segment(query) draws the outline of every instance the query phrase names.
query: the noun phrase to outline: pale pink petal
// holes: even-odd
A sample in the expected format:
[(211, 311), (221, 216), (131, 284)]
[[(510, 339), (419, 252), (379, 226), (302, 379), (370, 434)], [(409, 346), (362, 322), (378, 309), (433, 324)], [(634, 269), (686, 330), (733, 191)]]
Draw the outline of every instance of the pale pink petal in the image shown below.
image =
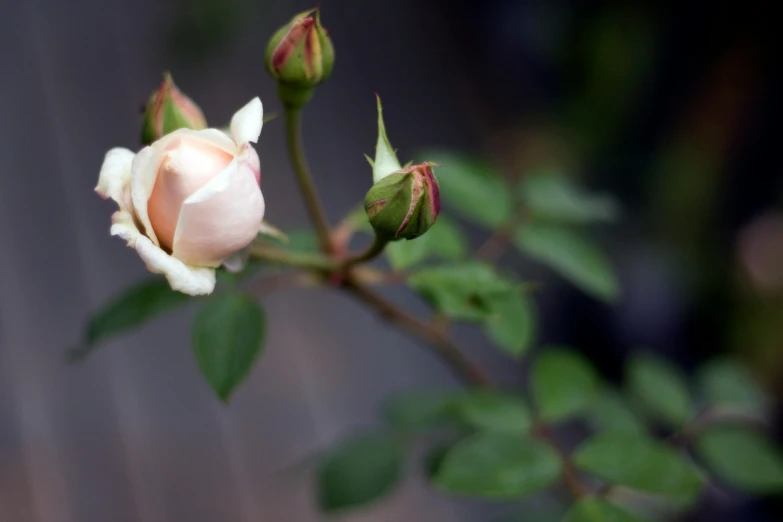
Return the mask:
[(260, 186), (261, 178), (260, 180), (261, 175), (260, 160), (256, 151), (248, 142), (242, 148), (238, 158), (241, 161), (246, 161), (248, 165), (254, 173), (257, 181)]
[(166, 148), (166, 154), (160, 166), (155, 185), (148, 201), (147, 213), (160, 245), (168, 249), (172, 248), (173, 242), (181, 207), (187, 199), (227, 167), (233, 159), (232, 155), (206, 141), (185, 135), (171, 140)]
[(190, 295), (202, 295), (211, 294), (214, 289), (216, 280), (214, 269), (202, 267), (192, 267), (169, 255), (154, 244), (138, 230), (130, 213), (118, 210), (112, 217), (111, 234), (118, 236), (126, 241), (129, 247), (134, 248), (145, 263), (148, 270), (154, 273), (164, 274), (173, 289)]
[(194, 137), (218, 147), (232, 155), (238, 154), (239, 147), (228, 134), (220, 130), (212, 128), (196, 130), (182, 128), (175, 131), (167, 136), (181, 137), (185, 136)]
[(103, 198), (111, 198), (117, 203), (120, 209), (129, 211), (132, 209), (131, 190), (131, 167), (135, 154), (130, 150), (123, 148), (113, 148), (107, 152), (102, 165), (97, 186), (95, 187), (95, 191)]
[(264, 199), (252, 168), (246, 161), (236, 161), (185, 201), (181, 211), (174, 238), (173, 255), (188, 264), (207, 266), (217, 266), (233, 254), (250, 244), (257, 235), (264, 213)]
[(263, 109), (261, 101), (257, 96), (233, 115), (230, 127), (232, 136), (235, 142), (240, 145), (250, 142), (256, 143), (261, 133), (263, 121)]

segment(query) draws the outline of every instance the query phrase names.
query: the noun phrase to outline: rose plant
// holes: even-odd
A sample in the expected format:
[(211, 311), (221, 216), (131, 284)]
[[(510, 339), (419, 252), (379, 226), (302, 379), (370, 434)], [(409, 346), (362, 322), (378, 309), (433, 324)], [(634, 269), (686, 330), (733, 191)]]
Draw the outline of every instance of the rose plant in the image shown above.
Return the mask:
[[(267, 69), (278, 84), (291, 163), (313, 225), (304, 249), (266, 223), (258, 156), (252, 145), (259, 139), (263, 119), (262, 102), (256, 97), (234, 115), (227, 131), (210, 128), (197, 106), (174, 86), (169, 75), (150, 101), (142, 127), (147, 146), (137, 152), (115, 147), (104, 158), (96, 191), (117, 203), (110, 231), (133, 247), (151, 272), (165, 275), (133, 287), (96, 313), (87, 326), (84, 345), (70, 354), (81, 359), (102, 339), (123, 332), (178, 306), (199, 302), (192, 338), (195, 359), (218, 398), (227, 402), (262, 354), (267, 326), (260, 301), (266, 291), (290, 285), (323, 285), (345, 292), (430, 348), (467, 384), (464, 389), (436, 393), (416, 391), (389, 398), (376, 431), (339, 440), (317, 463), (317, 500), (323, 511), (335, 512), (368, 504), (390, 493), (402, 477), (406, 451), (413, 445), (427, 445), (426, 475), (441, 492), (481, 499), (522, 503), (528, 496), (548, 489), (559, 511), (545, 519), (569, 522), (635, 522), (651, 499), (673, 514), (698, 506), (709, 481), (749, 493), (767, 495), (783, 492), (783, 457), (767, 435), (770, 401), (744, 367), (732, 360), (715, 360), (700, 368), (693, 380), (662, 359), (645, 353), (630, 357), (622, 388), (610, 385), (581, 353), (565, 347), (541, 347), (526, 367), (525, 385), (512, 390), (498, 389), (484, 370), (465, 356), (449, 330), (454, 324), (480, 325), (491, 345), (515, 363), (528, 355), (536, 342), (536, 282), (521, 281), (519, 272), (497, 262), (509, 249), (543, 265), (594, 298), (616, 305), (621, 289), (611, 262), (589, 234), (589, 226), (614, 221), (620, 212), (611, 197), (586, 191), (562, 175), (536, 171), (513, 183), (484, 161), (455, 152), (429, 151), (420, 162), (401, 165), (388, 139), (378, 98), (378, 134), (367, 196), (335, 226), (327, 220), (305, 158), (301, 135), (301, 114), (317, 86), (331, 74), (334, 60), (333, 46), (316, 9), (299, 14), (275, 34), (267, 46)], [(423, 316), (403, 309), (372, 287), (402, 282), (431, 307), (432, 314)], [(488, 233), (486, 241), (473, 251), (455, 216)], [(583, 422), (573, 449), (561, 444), (560, 430), (574, 421)], [(366, 250), (352, 251), (352, 240), (366, 234), (374, 236)], [(242, 268), (249, 257), (260, 272)], [(382, 255), (387, 266), (371, 263)]]

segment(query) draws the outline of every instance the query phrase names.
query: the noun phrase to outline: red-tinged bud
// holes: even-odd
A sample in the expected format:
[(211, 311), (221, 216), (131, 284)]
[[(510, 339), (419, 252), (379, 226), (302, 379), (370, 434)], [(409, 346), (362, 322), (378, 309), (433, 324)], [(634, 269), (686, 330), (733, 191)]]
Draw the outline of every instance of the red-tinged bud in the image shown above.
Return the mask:
[(142, 126), (141, 138), (144, 145), (148, 145), (158, 140), (164, 136), (180, 128), (199, 130), (207, 128), (207, 122), (200, 108), (188, 97), (181, 92), (174, 83), (171, 75), (167, 72), (161, 85), (151, 96), (145, 110)]
[(393, 172), (376, 182), (366, 195), (364, 204), (370, 223), (378, 236), (388, 240), (413, 239), (425, 233), (434, 223), (440, 210), (440, 200), (438, 183), (433, 173), (433, 163), (423, 163)]
[(297, 108), (305, 104), (312, 95), (312, 89), (331, 75), (334, 62), (334, 48), (325, 28), (320, 24), (319, 9), (312, 9), (296, 15), (286, 26), (279, 29), (270, 40), (266, 52), (266, 67), (271, 76), (278, 81), (282, 101), (286, 106)]

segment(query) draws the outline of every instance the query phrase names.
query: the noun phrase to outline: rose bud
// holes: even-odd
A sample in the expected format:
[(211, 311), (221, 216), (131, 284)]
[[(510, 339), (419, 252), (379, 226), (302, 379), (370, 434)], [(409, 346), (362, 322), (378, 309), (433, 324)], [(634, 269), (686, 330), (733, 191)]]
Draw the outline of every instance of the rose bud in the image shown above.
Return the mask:
[(378, 236), (386, 240), (413, 239), (425, 233), (434, 223), (440, 210), (439, 187), (432, 170), (433, 163), (424, 163), (396, 171), (384, 177), (373, 185), (366, 195), (364, 204), (370, 223)]
[(332, 72), (334, 61), (334, 49), (326, 30), (321, 24), (319, 10), (315, 8), (298, 14), (285, 26), (279, 29), (272, 37), (267, 46), (265, 60), (266, 70), (279, 82), (281, 98), (286, 105), (301, 106), (312, 96), (312, 88), (328, 78)]
[(104, 198), (112, 198), (120, 208), (112, 217), (111, 234), (119, 236), (135, 249), (151, 272), (164, 274), (173, 289), (192, 295), (209, 294), (215, 287), (215, 268), (250, 244), (261, 229), (265, 206), (260, 186), (260, 164), (258, 156), (251, 144), (256, 142), (261, 132), (263, 114), (261, 100), (255, 98), (233, 116), (228, 134), (216, 129), (193, 130), (179, 128), (136, 153), (123, 148), (114, 148), (107, 153), (102, 166), (96, 192)]
[(184, 128), (199, 130), (207, 128), (207, 122), (200, 108), (188, 97), (178, 89), (169, 73), (164, 73), (164, 80), (159, 89), (152, 94), (146, 106), (142, 124), (141, 140), (144, 145), (148, 145), (177, 129)]

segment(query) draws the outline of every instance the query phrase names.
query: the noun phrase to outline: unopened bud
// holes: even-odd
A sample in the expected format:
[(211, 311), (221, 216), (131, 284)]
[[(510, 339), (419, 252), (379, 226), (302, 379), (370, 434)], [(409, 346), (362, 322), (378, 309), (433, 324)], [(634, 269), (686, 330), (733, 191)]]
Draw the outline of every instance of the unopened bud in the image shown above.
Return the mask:
[(159, 88), (151, 96), (145, 110), (142, 126), (141, 138), (144, 145), (149, 145), (164, 136), (180, 128), (199, 130), (207, 128), (207, 123), (203, 113), (195, 103), (178, 89), (169, 73), (164, 73), (164, 80)]
[(269, 41), (266, 51), (266, 67), (271, 76), (279, 82), (281, 99), (288, 106), (298, 107), (307, 102), (312, 95), (312, 88), (328, 78), (332, 72), (334, 61), (334, 48), (325, 28), (321, 25), (319, 10), (315, 8), (298, 14), (289, 23), (278, 30)]
[(365, 197), (364, 205), (370, 222), (377, 235), (387, 240), (412, 239), (424, 234), (434, 223), (440, 210), (439, 186), (432, 170), (433, 163), (424, 163), (396, 171), (384, 177), (374, 184)]

